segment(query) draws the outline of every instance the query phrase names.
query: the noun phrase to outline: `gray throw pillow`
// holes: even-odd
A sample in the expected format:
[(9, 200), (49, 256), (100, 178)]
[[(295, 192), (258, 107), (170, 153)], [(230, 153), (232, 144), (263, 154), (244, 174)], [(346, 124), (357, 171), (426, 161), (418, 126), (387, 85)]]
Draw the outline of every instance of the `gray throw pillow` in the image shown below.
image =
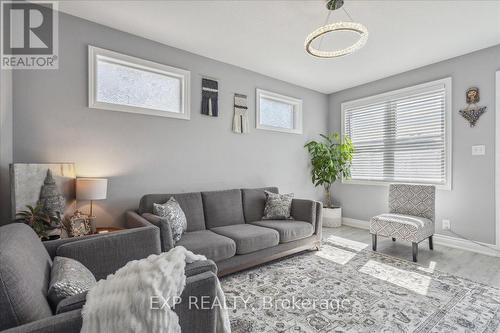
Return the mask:
[(173, 241), (176, 242), (180, 240), (182, 235), (187, 229), (187, 220), (185, 214), (180, 206), (173, 196), (166, 203), (162, 204), (153, 203), (153, 213), (158, 216), (165, 219), (170, 227), (171, 228)]
[(96, 284), (96, 280), (93, 274), (81, 263), (73, 259), (64, 257), (56, 256), (53, 262), (51, 272), (51, 276), (48, 293), (48, 298), (55, 309), (59, 302), (64, 299), (87, 291)]
[(267, 191), (265, 191), (266, 197), (266, 204), (265, 204), (263, 220), (289, 219), (291, 218), (291, 206), (294, 195), (293, 193), (285, 194), (278, 194)]

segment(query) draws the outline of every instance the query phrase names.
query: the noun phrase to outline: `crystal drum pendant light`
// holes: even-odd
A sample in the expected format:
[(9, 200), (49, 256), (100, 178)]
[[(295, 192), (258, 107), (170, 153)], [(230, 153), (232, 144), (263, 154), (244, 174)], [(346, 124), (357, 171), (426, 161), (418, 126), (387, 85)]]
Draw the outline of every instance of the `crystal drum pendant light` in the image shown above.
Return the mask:
[[(326, 24), (310, 33), (307, 37), (304, 45), (306, 52), (313, 56), (321, 58), (331, 58), (338, 57), (350, 54), (358, 50), (364, 46), (368, 38), (368, 31), (366, 27), (359, 23), (352, 22), (352, 18), (350, 22), (338, 22), (330, 24)], [(359, 35), (359, 39), (352, 45), (343, 49), (324, 51), (312, 46), (313, 41), (329, 33), (338, 31), (343, 31), (354, 32)], [(331, 12), (342, 7), (344, 0), (329, 0), (327, 3), (327, 8), (330, 12), (327, 18), (327, 22)], [(344, 8), (342, 8), (350, 19), (351, 17)]]

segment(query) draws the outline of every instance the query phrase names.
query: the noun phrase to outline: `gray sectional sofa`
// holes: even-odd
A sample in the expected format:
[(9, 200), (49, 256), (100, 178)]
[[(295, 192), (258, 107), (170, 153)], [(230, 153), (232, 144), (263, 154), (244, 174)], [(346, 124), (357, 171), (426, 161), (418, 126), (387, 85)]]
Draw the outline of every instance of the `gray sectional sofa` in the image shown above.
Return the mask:
[[(147, 194), (142, 197), (137, 211), (128, 211), (126, 221), (128, 227), (148, 226), (152, 224), (160, 228), (162, 250), (167, 251), (178, 244), (195, 253), (202, 254), (217, 263), (219, 277), (301, 251), (319, 248), (321, 239), (322, 215), (322, 203), (310, 200), (293, 199), (291, 214), (294, 220), (262, 220), (266, 198), (264, 190), (278, 193), (277, 187), (254, 189), (237, 189), (218, 191), (171, 194)], [(173, 242), (170, 229), (166, 221), (153, 214), (153, 203), (164, 203), (172, 196), (178, 201), (187, 218), (187, 231), (177, 243)]]
[[(130, 261), (144, 258), (152, 254), (161, 254), (159, 231), (157, 227), (151, 226), (107, 234), (42, 242), (31, 228), (22, 223), (13, 223), (0, 227), (0, 331), (12, 333), (73, 333), (80, 332), (82, 321), (81, 311), (86, 299), (86, 292), (69, 297), (61, 301), (54, 310), (49, 303), (47, 296), (53, 257), (58, 256), (73, 258), (85, 265), (94, 275), (97, 280), (104, 278)], [(213, 309), (193, 308), (190, 304), (190, 297), (206, 298), (211, 305), (216, 296), (217, 277), (215, 264), (208, 260), (186, 265), (186, 285), (181, 296), (182, 300), (175, 308), (182, 332), (203, 333), (214, 333), (216, 329), (216, 313)]]

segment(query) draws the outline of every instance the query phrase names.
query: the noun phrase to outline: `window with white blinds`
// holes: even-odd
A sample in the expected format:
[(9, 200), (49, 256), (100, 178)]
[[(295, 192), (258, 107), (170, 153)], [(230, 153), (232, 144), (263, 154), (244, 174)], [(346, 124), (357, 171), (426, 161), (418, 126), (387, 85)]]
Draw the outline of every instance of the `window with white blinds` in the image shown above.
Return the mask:
[(384, 183), (400, 182), (422, 184), (433, 184), (443, 188), (451, 188), (451, 155), (451, 118), (450, 109), (451, 87), (451, 77), (408, 88), (403, 89), (342, 104), (343, 134), (351, 139), (355, 148), (351, 170), (351, 182)]

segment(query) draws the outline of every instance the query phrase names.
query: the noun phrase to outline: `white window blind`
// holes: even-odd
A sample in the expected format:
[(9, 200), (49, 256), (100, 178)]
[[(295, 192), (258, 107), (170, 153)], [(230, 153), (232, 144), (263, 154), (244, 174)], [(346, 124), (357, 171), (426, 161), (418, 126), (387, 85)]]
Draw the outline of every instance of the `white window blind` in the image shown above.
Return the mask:
[(449, 179), (449, 160), (450, 156), (449, 137), (449, 97), (451, 89), (451, 79), (446, 79), (342, 104), (342, 109), (344, 124), (344, 135), (350, 137), (355, 147), (351, 171), (351, 179), (355, 181), (378, 182), (402, 182), (424, 184), (432, 184), (445, 187), (451, 186)]

